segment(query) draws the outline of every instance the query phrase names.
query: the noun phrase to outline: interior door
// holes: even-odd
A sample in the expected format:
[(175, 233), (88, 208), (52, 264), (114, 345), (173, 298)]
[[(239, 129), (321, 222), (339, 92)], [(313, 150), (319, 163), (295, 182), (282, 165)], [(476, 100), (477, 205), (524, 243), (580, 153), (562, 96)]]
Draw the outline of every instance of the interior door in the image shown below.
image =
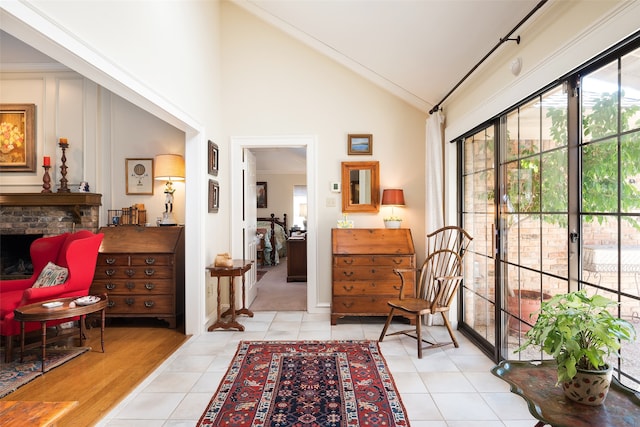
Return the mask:
[(257, 242), (256, 234), (257, 222), (256, 170), (256, 159), (254, 154), (249, 149), (243, 148), (243, 175), (245, 183), (244, 188), (244, 196), (243, 201), (244, 207), (243, 211), (244, 215), (244, 250), (245, 258), (252, 261), (252, 267), (248, 276), (249, 282), (247, 286), (246, 302), (247, 308), (257, 296), (257, 283), (256, 278), (257, 264), (256, 260), (257, 256), (256, 246)]

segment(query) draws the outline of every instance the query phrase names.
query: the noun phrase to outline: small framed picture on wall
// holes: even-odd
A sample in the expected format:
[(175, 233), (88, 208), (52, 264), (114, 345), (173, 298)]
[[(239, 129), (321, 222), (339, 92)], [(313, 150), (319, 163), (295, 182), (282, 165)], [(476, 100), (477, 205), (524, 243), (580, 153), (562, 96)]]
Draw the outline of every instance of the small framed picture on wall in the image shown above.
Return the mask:
[(219, 185), (218, 181), (213, 180), (209, 179), (208, 203), (208, 213), (217, 213), (219, 209), (220, 194), (219, 193)]
[(372, 145), (373, 143), (372, 138), (372, 134), (348, 134), (348, 155), (372, 155)]
[(208, 140), (208, 172), (210, 175), (217, 176), (219, 168), (219, 150), (218, 145), (213, 142), (214, 141)]
[(256, 185), (257, 208), (267, 208), (267, 182), (257, 182)]
[(154, 195), (153, 178), (153, 158), (127, 158), (125, 161), (126, 183), (126, 195)]
[(36, 143), (35, 134), (36, 130), (35, 109), (35, 104), (0, 104), (0, 171), (5, 172), (34, 172), (37, 170), (36, 161)]

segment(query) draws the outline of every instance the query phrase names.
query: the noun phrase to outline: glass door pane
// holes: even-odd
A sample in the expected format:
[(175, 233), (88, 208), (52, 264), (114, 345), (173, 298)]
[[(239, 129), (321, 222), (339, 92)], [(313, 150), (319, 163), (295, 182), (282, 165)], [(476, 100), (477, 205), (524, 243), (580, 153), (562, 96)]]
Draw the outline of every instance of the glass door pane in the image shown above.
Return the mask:
[(493, 242), (495, 213), (494, 168), (495, 144), (493, 127), (489, 127), (464, 140), (463, 181), (463, 195), (464, 199), (463, 226), (474, 238), (464, 259), (465, 269), (465, 278), (462, 289), (462, 297), (464, 301), (463, 322), (492, 346), (495, 346), (495, 281), (493, 251)]
[[(637, 49), (581, 77), (581, 119), (582, 123), (580, 147), (582, 174), (580, 201), (581, 247), (580, 286), (586, 289), (589, 294), (603, 295), (620, 303), (617, 315), (635, 324), (636, 330), (640, 331), (640, 49)], [(614, 362), (614, 373), (621, 383), (640, 391), (640, 341), (624, 343), (621, 352), (622, 357)]]
[(505, 143), (501, 145), (500, 184), (498, 219), (500, 243), (498, 257), (500, 284), (503, 296), (501, 325), (502, 331), (501, 356), (508, 359), (522, 359), (541, 358), (538, 352), (520, 353), (513, 352), (523, 343), (524, 335), (535, 321), (535, 313), (540, 307), (541, 302), (568, 289), (568, 233), (567, 229), (568, 217), (568, 159), (566, 126), (567, 114), (567, 96), (559, 86), (508, 113), (502, 125), (506, 130)]

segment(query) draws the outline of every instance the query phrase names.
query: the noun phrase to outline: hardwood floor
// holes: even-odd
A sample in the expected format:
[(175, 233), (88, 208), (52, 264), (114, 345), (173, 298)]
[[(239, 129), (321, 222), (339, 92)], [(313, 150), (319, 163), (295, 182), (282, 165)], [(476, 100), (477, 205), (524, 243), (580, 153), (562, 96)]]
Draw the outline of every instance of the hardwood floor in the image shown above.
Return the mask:
[[(105, 328), (105, 354), (100, 351), (100, 328), (89, 329), (84, 345), (92, 348), (92, 350), (49, 372), (1, 399), (5, 401), (78, 401), (78, 405), (58, 421), (60, 426), (87, 426), (94, 425), (105, 415), (188, 338), (182, 332), (157, 325), (137, 322), (128, 324), (118, 324), (114, 321)], [(78, 338), (73, 342), (78, 346)]]

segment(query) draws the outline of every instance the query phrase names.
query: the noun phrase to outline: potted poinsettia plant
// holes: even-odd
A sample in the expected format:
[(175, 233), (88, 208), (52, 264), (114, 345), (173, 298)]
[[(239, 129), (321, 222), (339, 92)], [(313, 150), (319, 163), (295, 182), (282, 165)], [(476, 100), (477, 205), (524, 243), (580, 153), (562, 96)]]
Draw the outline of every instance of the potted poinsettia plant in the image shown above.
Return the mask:
[[(621, 341), (634, 341), (637, 335), (632, 324), (625, 320), (614, 316), (609, 310), (616, 307), (617, 303), (600, 295), (588, 296), (585, 289), (565, 294), (559, 294), (542, 303), (536, 323), (525, 335), (527, 341), (515, 351), (521, 351), (530, 346), (538, 346), (557, 361), (558, 384), (562, 384), (565, 396), (572, 400), (589, 405), (600, 405), (606, 397), (611, 379), (611, 367), (606, 360), (613, 355), (619, 355)], [(586, 374), (591, 387), (583, 387), (584, 381), (581, 376)], [(582, 395), (580, 391), (588, 391), (587, 395)], [(594, 379), (593, 375), (599, 375), (598, 379)]]

